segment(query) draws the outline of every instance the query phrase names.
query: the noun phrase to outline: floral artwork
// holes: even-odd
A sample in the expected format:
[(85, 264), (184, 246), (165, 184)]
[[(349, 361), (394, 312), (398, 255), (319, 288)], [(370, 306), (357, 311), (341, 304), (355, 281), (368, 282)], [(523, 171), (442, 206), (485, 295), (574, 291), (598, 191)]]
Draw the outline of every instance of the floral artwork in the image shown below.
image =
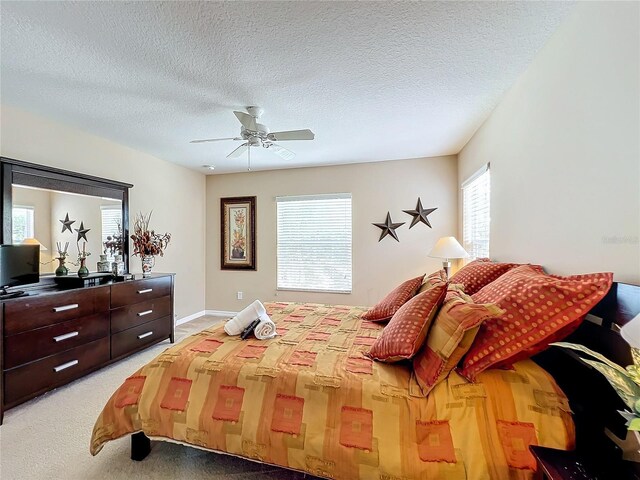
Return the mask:
[(226, 269), (244, 269), (255, 270), (255, 197), (235, 197), (221, 199), (221, 268)]

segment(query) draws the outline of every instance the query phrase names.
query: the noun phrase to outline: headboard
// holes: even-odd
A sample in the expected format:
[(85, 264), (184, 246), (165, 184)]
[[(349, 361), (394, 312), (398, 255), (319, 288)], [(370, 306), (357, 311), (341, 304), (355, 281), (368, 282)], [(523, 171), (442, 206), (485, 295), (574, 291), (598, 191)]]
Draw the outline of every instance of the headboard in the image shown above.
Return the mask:
[[(619, 447), (605, 435), (605, 427), (622, 440), (626, 437), (625, 421), (617, 411), (626, 409), (625, 405), (602, 375), (591, 367), (580, 361), (574, 351), (556, 347), (552, 347), (532, 358), (552, 375), (569, 399), (576, 427), (576, 448), (587, 458), (604, 460), (608, 462), (623, 457)], [(624, 367), (632, 363), (630, 348), (619, 334), (619, 328), (640, 313), (640, 286), (621, 283), (614, 283), (606, 296), (592, 309), (578, 329), (564, 341), (581, 344), (604, 355), (608, 358)], [(626, 467), (634, 469), (634, 473), (640, 478), (640, 464), (627, 463)]]

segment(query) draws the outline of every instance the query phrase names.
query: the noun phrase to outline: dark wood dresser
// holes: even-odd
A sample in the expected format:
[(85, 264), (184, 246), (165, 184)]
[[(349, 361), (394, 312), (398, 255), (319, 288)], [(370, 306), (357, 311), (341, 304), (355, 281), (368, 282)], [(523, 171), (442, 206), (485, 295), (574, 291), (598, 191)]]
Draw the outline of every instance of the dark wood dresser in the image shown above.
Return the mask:
[(154, 274), (149, 277), (97, 286), (67, 290), (52, 288), (31, 291), (29, 296), (2, 301), (0, 305), (0, 368), (0, 424), (6, 410), (54, 388), (65, 384), (109, 364), (166, 339), (174, 343), (174, 279), (172, 274)]

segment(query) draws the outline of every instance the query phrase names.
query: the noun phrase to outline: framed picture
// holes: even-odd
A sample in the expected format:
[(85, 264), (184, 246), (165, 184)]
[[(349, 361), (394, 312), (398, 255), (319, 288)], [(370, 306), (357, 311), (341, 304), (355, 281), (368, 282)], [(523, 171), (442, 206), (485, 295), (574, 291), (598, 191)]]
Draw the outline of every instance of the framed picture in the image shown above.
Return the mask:
[(221, 198), (221, 270), (256, 270), (256, 196), (250, 197), (235, 197)]

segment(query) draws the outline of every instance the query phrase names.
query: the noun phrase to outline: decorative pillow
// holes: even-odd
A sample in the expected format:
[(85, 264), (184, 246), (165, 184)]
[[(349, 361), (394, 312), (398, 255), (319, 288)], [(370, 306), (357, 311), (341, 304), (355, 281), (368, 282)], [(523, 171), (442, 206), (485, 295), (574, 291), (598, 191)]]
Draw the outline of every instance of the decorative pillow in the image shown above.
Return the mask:
[(493, 302), (506, 311), (501, 317), (489, 319), (483, 323), (471, 348), (465, 357), (463, 367), (460, 372), (465, 378), (474, 381), (479, 373), (488, 368), (506, 366), (535, 354), (547, 348), (550, 343), (558, 340), (575, 330), (589, 310), (606, 295), (612, 284), (613, 273), (599, 273), (564, 277), (545, 274), (539, 267), (523, 265), (508, 272), (475, 294), (473, 300), (480, 303)]
[(382, 300), (364, 314), (361, 318), (372, 321), (383, 321), (391, 318), (402, 305), (415, 295), (422, 282), (424, 275), (423, 275), (404, 282), (392, 291)]
[(494, 281), (508, 271), (518, 266), (518, 264), (512, 263), (498, 263), (492, 262), (487, 258), (481, 258), (473, 261), (463, 267), (450, 278), (450, 283), (455, 284), (460, 284), (464, 285), (464, 290), (466, 294), (473, 295), (486, 285)]
[(373, 345), (368, 354), (372, 359), (387, 362), (393, 362), (411, 358), (418, 352), (424, 342), (430, 325), (444, 299), (448, 285), (444, 282), (439, 282), (429, 289), (417, 295), (402, 306), (393, 316)]
[(482, 322), (488, 318), (500, 316), (504, 311), (492, 304), (475, 304), (471, 298), (457, 289), (450, 289), (447, 294), (447, 299), (439, 311), (429, 332), (424, 346), (413, 359), (413, 370), (410, 383), (410, 391), (412, 395), (421, 396), (427, 396), (432, 389), (449, 375), (450, 371), (454, 369), (471, 346)]
[(445, 271), (441, 269), (427, 276), (425, 276), (423, 281), (417, 292), (417, 294), (421, 293), (430, 288), (436, 284), (440, 282), (448, 283), (447, 276)]

